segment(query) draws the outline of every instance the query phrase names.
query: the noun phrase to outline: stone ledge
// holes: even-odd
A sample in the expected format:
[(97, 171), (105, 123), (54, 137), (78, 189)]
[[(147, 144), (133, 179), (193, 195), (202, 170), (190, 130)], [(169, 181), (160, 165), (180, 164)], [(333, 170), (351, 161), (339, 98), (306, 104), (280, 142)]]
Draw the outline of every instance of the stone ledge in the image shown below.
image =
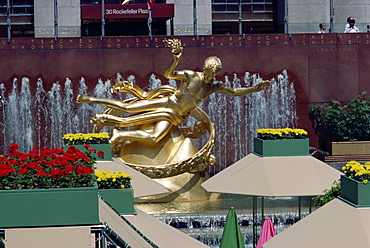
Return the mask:
[(332, 156), (325, 156), (324, 159), (325, 162), (338, 162), (353, 161), (351, 160), (358, 161), (370, 161), (370, 155), (336, 155)]

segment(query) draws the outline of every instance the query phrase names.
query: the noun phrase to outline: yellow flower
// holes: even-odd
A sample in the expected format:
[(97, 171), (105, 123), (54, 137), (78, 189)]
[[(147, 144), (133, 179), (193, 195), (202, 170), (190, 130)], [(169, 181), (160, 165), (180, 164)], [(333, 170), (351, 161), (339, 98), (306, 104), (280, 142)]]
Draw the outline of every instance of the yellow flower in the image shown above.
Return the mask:
[(363, 180), (363, 183), (366, 184), (368, 183), (368, 180), (364, 179), (366, 180)]
[(71, 141), (76, 140), (82, 140), (84, 141), (89, 140), (109, 139), (109, 134), (106, 132), (102, 132), (104, 133), (91, 133), (85, 134), (81, 133), (71, 134), (65, 134), (62, 138), (63, 140), (67, 140)]
[[(130, 181), (132, 178), (130, 175), (121, 171), (117, 172), (95, 170), (95, 174), (97, 178), (98, 186), (100, 187), (107, 188), (105, 187), (114, 188), (125, 188), (124, 184), (130, 185)], [(100, 184), (98, 183), (102, 181), (104, 181), (105, 182)]]
[(284, 138), (294, 138), (299, 136), (303, 136), (308, 134), (305, 130), (301, 129), (284, 128), (276, 129), (270, 129), (266, 128), (264, 129), (256, 129), (257, 133), (263, 135), (263, 136), (266, 135), (270, 134), (274, 136), (278, 136)]

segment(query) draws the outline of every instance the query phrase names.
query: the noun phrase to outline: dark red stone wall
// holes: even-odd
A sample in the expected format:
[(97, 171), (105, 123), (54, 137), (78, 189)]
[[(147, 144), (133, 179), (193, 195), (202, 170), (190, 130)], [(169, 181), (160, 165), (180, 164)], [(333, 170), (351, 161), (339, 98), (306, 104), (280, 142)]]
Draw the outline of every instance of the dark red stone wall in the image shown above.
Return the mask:
[[(245, 72), (258, 73), (264, 79), (271, 79), (281, 73), (283, 69), (287, 70), (291, 82), (294, 82), (297, 95), (297, 109), (299, 120), (299, 127), (309, 130), (314, 144), (313, 131), (308, 120), (308, 110), (310, 105), (328, 102), (334, 99), (344, 102), (363, 91), (370, 91), (370, 44), (370, 34), (361, 33), (359, 34), (292, 34), (203, 36), (183, 36), (174, 38), (180, 38), (185, 46), (183, 56), (177, 69), (184, 69), (201, 70), (204, 60), (207, 56), (214, 55), (220, 57), (223, 62), (223, 69), (218, 78), (222, 80), (227, 75), (232, 79), (235, 72), (241, 79)], [(68, 76), (75, 85), (82, 76), (88, 85), (96, 85), (98, 77), (104, 80), (115, 78), (118, 72), (126, 79), (129, 75), (134, 75), (138, 84), (143, 87), (148, 83), (150, 75), (153, 73), (164, 82), (163, 74), (172, 59), (170, 49), (165, 47), (163, 41), (164, 37), (104, 37), (92, 37), (88, 38), (60, 38), (56, 40), (52, 38), (14, 39), (0, 39), (0, 83), (5, 83), (8, 90), (14, 78), (28, 77), (35, 86), (38, 78), (42, 78), (46, 90), (50, 89), (52, 83), (58, 81), (63, 83)]]

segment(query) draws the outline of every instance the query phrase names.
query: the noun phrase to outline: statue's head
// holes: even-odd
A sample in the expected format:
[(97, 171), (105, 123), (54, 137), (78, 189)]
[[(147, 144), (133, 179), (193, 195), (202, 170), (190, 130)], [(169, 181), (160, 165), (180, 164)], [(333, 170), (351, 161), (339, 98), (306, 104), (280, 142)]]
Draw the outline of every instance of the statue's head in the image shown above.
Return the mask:
[(218, 57), (214, 56), (209, 56), (211, 57), (206, 58), (204, 62), (203, 70), (211, 70), (216, 76), (219, 73), (222, 68), (222, 64), (220, 59)]

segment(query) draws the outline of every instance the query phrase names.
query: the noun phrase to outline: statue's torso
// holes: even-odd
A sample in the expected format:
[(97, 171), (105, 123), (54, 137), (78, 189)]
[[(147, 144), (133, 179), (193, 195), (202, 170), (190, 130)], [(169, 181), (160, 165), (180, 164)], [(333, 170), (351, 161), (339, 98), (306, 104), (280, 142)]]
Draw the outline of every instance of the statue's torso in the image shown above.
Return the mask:
[(179, 106), (182, 110), (185, 113), (192, 109), (198, 105), (205, 100), (208, 96), (224, 87), (223, 84), (219, 82), (214, 82), (206, 83), (202, 81), (200, 77), (202, 73), (196, 72), (190, 76), (189, 80), (183, 82), (180, 87), (176, 95), (177, 100)]

